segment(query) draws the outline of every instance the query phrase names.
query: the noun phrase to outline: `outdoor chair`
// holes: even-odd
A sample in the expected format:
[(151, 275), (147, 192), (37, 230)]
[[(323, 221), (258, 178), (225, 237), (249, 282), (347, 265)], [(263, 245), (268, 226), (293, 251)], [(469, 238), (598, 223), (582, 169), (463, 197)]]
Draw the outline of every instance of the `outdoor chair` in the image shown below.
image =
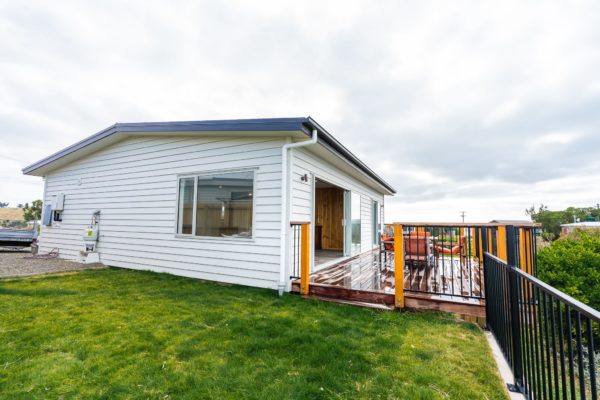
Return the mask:
[(460, 257), (462, 262), (465, 263), (467, 262), (466, 237), (461, 235), (457, 244), (451, 247), (444, 246), (444, 243), (438, 244), (434, 243), (434, 250), (436, 262), (441, 256), (453, 258), (457, 256)]
[(388, 254), (394, 254), (394, 239), (395, 238), (384, 235), (382, 235), (381, 240), (381, 249), (380, 260), (382, 260), (382, 255), (383, 257), (383, 261), (382, 266), (384, 266), (388, 267), (389, 265), (388, 258)]
[(405, 280), (407, 279), (408, 288), (414, 289), (418, 289), (427, 284), (426, 277), (432, 273), (427, 269), (433, 265), (433, 257), (431, 249), (431, 242), (430, 238), (425, 236), (408, 235), (404, 237)]
[(432, 260), (431, 247), (431, 243), (429, 238), (425, 236), (420, 236), (410, 235), (404, 237), (404, 242), (405, 262), (414, 266), (420, 266), (424, 267), (430, 265)]

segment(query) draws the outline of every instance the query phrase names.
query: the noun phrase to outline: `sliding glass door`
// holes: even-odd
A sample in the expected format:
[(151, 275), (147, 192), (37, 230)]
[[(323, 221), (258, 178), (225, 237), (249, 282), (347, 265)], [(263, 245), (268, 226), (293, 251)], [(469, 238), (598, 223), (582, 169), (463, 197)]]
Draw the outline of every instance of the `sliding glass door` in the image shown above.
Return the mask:
[(345, 190), (344, 195), (344, 256), (353, 256), (361, 253), (361, 197), (359, 194)]
[(356, 193), (352, 193), (351, 198), (351, 224), (352, 230), (351, 235), (351, 254), (354, 255), (361, 253), (361, 196)]

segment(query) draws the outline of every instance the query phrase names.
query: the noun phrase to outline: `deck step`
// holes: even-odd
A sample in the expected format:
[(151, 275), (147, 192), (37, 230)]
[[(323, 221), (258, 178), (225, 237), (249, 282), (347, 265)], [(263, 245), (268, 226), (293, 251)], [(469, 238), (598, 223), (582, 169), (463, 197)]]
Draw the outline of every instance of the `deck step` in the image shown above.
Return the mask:
[(314, 299), (341, 304), (353, 305), (355, 306), (374, 309), (388, 311), (393, 311), (395, 307), (384, 304), (364, 302), (362, 301), (348, 300), (329, 297), (321, 296), (311, 296), (308, 298)]

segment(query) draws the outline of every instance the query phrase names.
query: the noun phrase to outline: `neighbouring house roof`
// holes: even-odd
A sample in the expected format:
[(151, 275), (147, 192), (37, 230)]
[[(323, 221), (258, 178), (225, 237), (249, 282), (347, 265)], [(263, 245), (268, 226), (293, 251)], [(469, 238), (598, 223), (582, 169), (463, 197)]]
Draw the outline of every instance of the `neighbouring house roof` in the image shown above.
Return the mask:
[(139, 133), (153, 133), (180, 134), (186, 132), (240, 132), (270, 132), (275, 135), (296, 132), (310, 136), (315, 128), (318, 132), (318, 143), (347, 160), (352, 166), (361, 171), (392, 194), (396, 193), (395, 189), (379, 176), (314, 120), (310, 117), (300, 117), (296, 118), (279, 118), (191, 121), (126, 123), (117, 123), (64, 149), (26, 167), (22, 170), (24, 174), (40, 176), (64, 163), (94, 151), (128, 135)]
[(595, 228), (600, 228), (600, 222), (594, 221), (585, 221), (576, 223), (561, 224), (561, 227), (574, 227)]
[(502, 225), (510, 225), (523, 227), (532, 226), (530, 227), (538, 226), (540, 225), (531, 221), (525, 220), (508, 220), (496, 219), (498, 220), (494, 220), (490, 221), (490, 223)]
[(24, 213), (22, 208), (0, 208), (0, 220), (25, 221), (24, 220)]

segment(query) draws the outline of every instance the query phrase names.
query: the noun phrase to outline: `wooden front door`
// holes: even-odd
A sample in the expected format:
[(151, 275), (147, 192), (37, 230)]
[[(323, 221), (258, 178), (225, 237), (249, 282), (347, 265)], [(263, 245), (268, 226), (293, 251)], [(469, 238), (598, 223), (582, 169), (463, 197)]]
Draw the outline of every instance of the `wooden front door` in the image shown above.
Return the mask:
[(344, 245), (344, 229), (343, 225), (344, 213), (344, 190), (337, 188), (316, 188), (315, 221), (315, 234), (319, 231), (321, 236), (320, 240), (321, 248), (328, 250), (342, 250)]

